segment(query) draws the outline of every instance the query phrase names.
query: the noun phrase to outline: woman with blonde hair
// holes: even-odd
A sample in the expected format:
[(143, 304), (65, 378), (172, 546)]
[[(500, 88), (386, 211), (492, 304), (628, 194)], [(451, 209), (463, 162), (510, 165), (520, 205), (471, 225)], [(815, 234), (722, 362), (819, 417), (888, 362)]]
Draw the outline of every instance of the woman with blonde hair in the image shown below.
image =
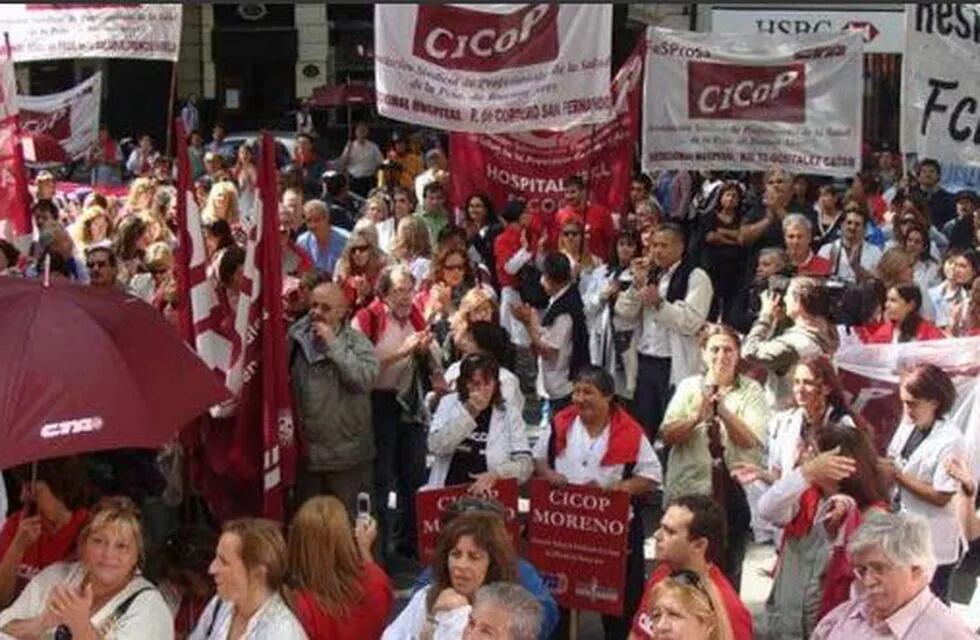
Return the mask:
[(205, 609), (190, 636), (190, 640), (306, 640), (307, 636), (302, 626), (286, 603), (281, 594), (287, 571), (287, 555), (286, 544), (278, 524), (270, 520), (255, 518), (243, 518), (225, 522), (209, 572), (214, 578), (217, 593)]
[(35, 576), (13, 604), (0, 614), (0, 634), (17, 638), (104, 638), (114, 640), (140, 640), (147, 638), (170, 640), (174, 637), (173, 620), (166, 603), (157, 589), (140, 575), (140, 567), (144, 559), (144, 542), (139, 511), (129, 498), (111, 497), (98, 502), (79, 537), (79, 562), (55, 562)]
[(362, 219), (355, 226), (337, 263), (334, 275), (335, 282), (339, 284), (352, 302), (352, 307), (355, 311), (367, 306), (374, 298), (374, 293), (380, 272), (388, 263), (377, 243), (377, 235), (374, 225)]
[(391, 254), (394, 259), (408, 267), (415, 279), (417, 284), (428, 278), (430, 267), (430, 259), (432, 251), (429, 231), (423, 220), (415, 216), (405, 217), (398, 224), (395, 240), (392, 246)]
[(139, 213), (151, 208), (153, 203), (153, 199), (156, 189), (156, 185), (153, 179), (146, 177), (138, 177), (132, 181), (127, 195), (124, 213)]
[(93, 205), (85, 208), (82, 214), (73, 226), (73, 238), (78, 248), (82, 251), (94, 245), (110, 241), (113, 233), (113, 225), (104, 207)]
[(470, 289), (462, 296), (455, 312), (449, 317), (450, 337), (454, 345), (459, 345), (466, 335), (472, 323), (477, 322), (497, 322), (499, 318), (499, 309), (497, 300), (493, 292), (485, 287), (475, 287)]
[(705, 585), (697, 574), (689, 571), (678, 571), (652, 588), (648, 607), (637, 615), (637, 623), (629, 636), (630, 640), (731, 640), (733, 635), (725, 607), (711, 585)]
[(380, 637), (393, 604), (393, 593), (389, 578), (371, 557), (370, 549), (377, 535), (377, 525), (371, 517), (359, 517), (352, 533), (348, 512), (343, 503), (335, 496), (316, 496), (305, 502), (294, 517), (289, 531), (288, 550), (290, 577), (289, 601), (310, 639), (363, 640)]
[(392, 216), (387, 198), (379, 194), (367, 199), (364, 205), (362, 219), (372, 221), (377, 231), (379, 248), (386, 253), (390, 252), (396, 236), (396, 220)]
[(213, 183), (207, 201), (201, 214), (205, 223), (217, 219), (225, 220), (234, 230), (240, 225), (240, 213), (237, 188), (234, 183), (227, 181)]

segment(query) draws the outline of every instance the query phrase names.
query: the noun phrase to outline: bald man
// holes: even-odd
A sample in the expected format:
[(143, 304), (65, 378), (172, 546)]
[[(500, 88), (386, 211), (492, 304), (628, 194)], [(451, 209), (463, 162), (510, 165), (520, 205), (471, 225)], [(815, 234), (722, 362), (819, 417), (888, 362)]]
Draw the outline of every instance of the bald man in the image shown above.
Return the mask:
[(310, 312), (290, 327), (290, 376), (299, 424), (306, 447), (299, 466), (293, 508), (297, 508), (308, 498), (323, 494), (334, 495), (344, 502), (352, 519), (356, 514), (357, 493), (362, 492), (373, 493), (373, 466), (375, 452), (370, 393), (380, 367), (373, 346), (365, 335), (349, 325), (350, 303), (338, 285), (328, 281), (317, 286), (310, 295)]

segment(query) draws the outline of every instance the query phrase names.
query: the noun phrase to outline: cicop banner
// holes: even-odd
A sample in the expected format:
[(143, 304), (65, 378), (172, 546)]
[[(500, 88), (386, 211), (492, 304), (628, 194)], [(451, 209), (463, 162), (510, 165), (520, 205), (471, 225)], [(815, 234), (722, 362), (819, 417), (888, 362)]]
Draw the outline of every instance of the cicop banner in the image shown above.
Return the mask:
[(901, 144), (904, 154), (915, 154), (919, 159), (932, 158), (946, 164), (973, 167), (980, 166), (980, 37), (980, 4), (906, 4), (906, 45), (903, 63), (901, 102)]
[(179, 52), (182, 16), (181, 4), (144, 4), (28, 3), (28, 4), (0, 4), (0, 31), (6, 32), (9, 36), (15, 62), (70, 58), (124, 58), (177, 61)]
[(610, 73), (612, 6), (552, 4), (378, 4), (375, 9), (375, 71), (378, 111), (384, 117), (454, 131), (497, 133), (549, 128), (562, 129), (577, 125), (606, 122), (613, 116), (609, 91)]
[(764, 170), (777, 163), (793, 172), (851, 178), (860, 168), (863, 100), (862, 39), (858, 33), (800, 36), (754, 36), (684, 32), (650, 27), (647, 36), (643, 121), (643, 170)]
[(595, 487), (571, 485), (556, 487), (541, 479), (534, 479), (529, 483), (530, 511), (527, 557), (539, 572), (560, 606), (572, 609), (597, 611), (607, 615), (621, 616), (623, 609), (628, 541), (630, 499), (626, 491), (607, 491)]
[[(427, 564), (435, 552), (444, 513), (458, 499), (469, 494), (470, 484), (450, 486), (438, 489), (420, 489), (416, 494), (416, 512), (418, 551), (420, 562)], [(497, 481), (489, 494), (479, 496), (497, 501), (506, 511), (505, 523), (514, 545), (518, 547), (520, 529), (517, 517), (519, 488), (516, 480), (511, 478)]]
[(643, 54), (637, 50), (621, 67), (612, 84), (615, 118), (606, 124), (576, 127), (563, 132), (545, 130), (508, 134), (452, 133), (449, 143), (453, 166), (450, 176), (452, 202), (464, 207), (468, 196), (485, 193), (499, 211), (511, 197), (523, 199), (532, 210), (538, 210), (550, 216), (563, 205), (563, 179), (573, 174), (582, 176), (587, 182), (589, 200), (618, 212), (626, 205), (632, 170), (633, 148), (638, 133)]
[[(97, 139), (99, 124), (102, 73), (98, 72), (77, 86), (64, 92), (42, 96), (18, 96), (20, 110), (19, 120), (22, 133), (33, 140), (36, 156), (28, 160), (55, 162), (67, 160), (77, 160), (85, 156)], [(43, 147), (37, 142), (44, 137), (63, 158), (45, 157), (38, 153)]]

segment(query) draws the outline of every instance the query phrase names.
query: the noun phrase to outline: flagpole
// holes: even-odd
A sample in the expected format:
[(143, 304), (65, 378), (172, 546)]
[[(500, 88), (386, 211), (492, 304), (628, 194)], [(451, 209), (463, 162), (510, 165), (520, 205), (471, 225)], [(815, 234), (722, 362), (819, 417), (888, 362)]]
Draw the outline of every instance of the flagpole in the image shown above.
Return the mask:
[(166, 150), (166, 156), (170, 157), (171, 153), (172, 143), (173, 121), (174, 103), (176, 99), (177, 69), (178, 64), (176, 60), (172, 63), (172, 69), (170, 81), (167, 117)]

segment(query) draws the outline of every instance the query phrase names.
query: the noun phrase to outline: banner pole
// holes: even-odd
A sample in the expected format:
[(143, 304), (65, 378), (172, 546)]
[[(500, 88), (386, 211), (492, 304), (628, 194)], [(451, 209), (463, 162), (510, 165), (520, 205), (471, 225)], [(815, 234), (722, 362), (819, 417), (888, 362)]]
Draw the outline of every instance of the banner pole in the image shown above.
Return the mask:
[(170, 83), (168, 98), (167, 121), (166, 146), (166, 156), (171, 157), (172, 141), (174, 104), (176, 97), (177, 61), (175, 60), (172, 65), (172, 69)]
[(569, 636), (570, 640), (578, 640), (579, 614), (579, 609), (570, 609), (569, 632)]

